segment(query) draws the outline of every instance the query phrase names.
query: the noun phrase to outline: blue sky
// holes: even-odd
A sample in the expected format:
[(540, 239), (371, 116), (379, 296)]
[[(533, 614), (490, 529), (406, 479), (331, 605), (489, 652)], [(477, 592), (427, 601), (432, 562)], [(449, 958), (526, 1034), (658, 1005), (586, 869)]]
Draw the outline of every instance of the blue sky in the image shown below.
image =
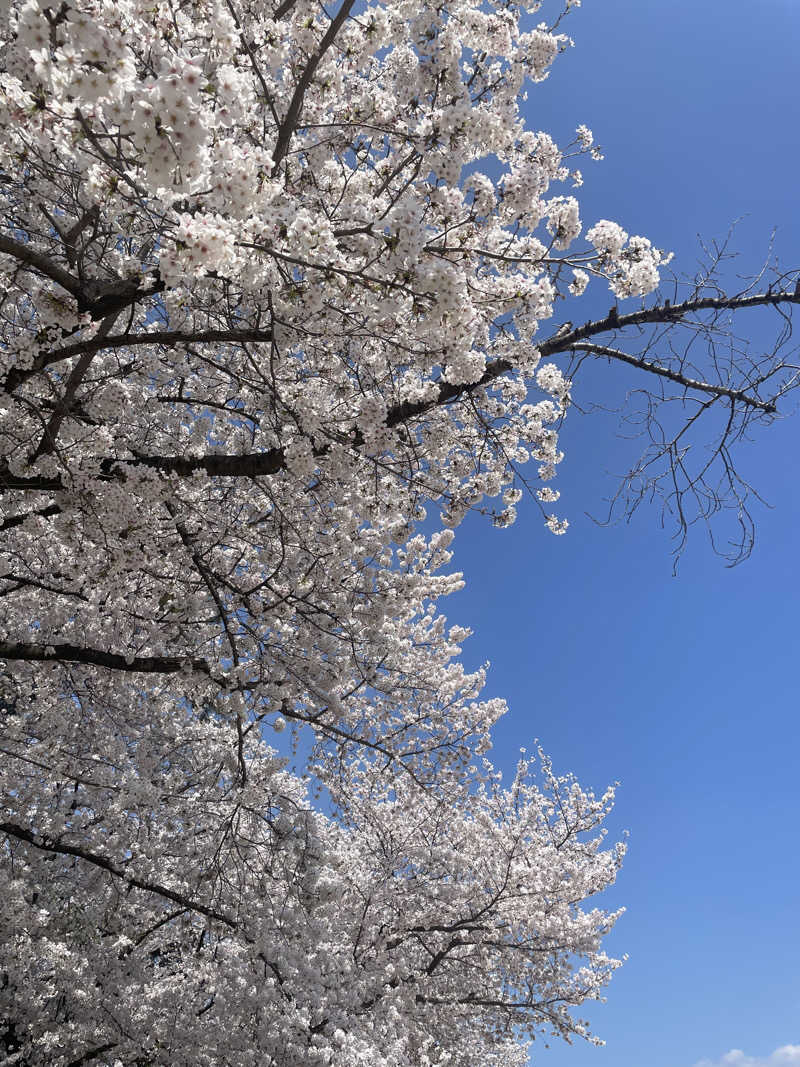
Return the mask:
[[(698, 529), (673, 578), (669, 539), (654, 508), (640, 510), (632, 524), (599, 528), (584, 513), (598, 513), (615, 483), (607, 473), (633, 457), (632, 446), (616, 438), (614, 420), (570, 415), (563, 430), (559, 512), (572, 523), (566, 537), (550, 536), (532, 502), (520, 502), (518, 524), (504, 532), (472, 518), (458, 530), (455, 563), (467, 576), (467, 589), (443, 605), (450, 619), (476, 631), (464, 649), (470, 665), (491, 659), (490, 693), (506, 696), (513, 710), (497, 731), (495, 759), (510, 769), (519, 747), (538, 737), (559, 770), (571, 770), (588, 786), (621, 781), (613, 831), (630, 830), (630, 854), (608, 906), (628, 906), (608, 948), (631, 959), (610, 986), (608, 1003), (589, 1012), (594, 1028), (607, 1045), (534, 1047), (535, 1067), (793, 1067), (800, 1064), (800, 765), (797, 698), (800, 650), (798, 578), (800, 418), (788, 419), (762, 432), (739, 453), (742, 466), (772, 506), (757, 510), (757, 542), (752, 559), (730, 570), (714, 555)], [(697, 236), (723, 237), (733, 219), (746, 216), (736, 235), (743, 271), (761, 264), (772, 228), (778, 226), (776, 250), (787, 267), (800, 264), (800, 91), (800, 6), (791, 0), (673, 0), (669, 4), (627, 0), (586, 0), (565, 25), (577, 46), (555, 64), (550, 81), (532, 89), (527, 106), (531, 125), (568, 142), (578, 122), (591, 127), (607, 158), (584, 167), (586, 183), (580, 194), (585, 225), (606, 217), (676, 253), (675, 269), (692, 271), (697, 260)], [(599, 384), (608, 397), (634, 379), (608, 375)], [(609, 295), (599, 292), (578, 315), (608, 309)], [(594, 398), (588, 381), (574, 391), (578, 401)], [(758, 338), (765, 324), (754, 316), (752, 332)]]

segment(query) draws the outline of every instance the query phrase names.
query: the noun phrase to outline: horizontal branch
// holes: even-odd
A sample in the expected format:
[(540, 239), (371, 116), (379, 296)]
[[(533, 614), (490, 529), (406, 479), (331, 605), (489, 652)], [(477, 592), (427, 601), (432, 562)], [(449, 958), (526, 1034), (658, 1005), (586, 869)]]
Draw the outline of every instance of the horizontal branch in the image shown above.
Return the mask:
[(759, 400), (742, 391), (693, 379), (669, 368), (642, 358), (633, 356), (614, 348), (589, 342), (579, 342), (571, 346), (571, 351), (582, 351), (623, 362), (661, 377), (668, 379), (685, 388), (731, 399), (769, 414), (775, 413), (777, 409), (775, 403)]
[[(192, 457), (180, 457), (153, 455), (135, 455), (131, 458), (123, 460), (109, 457), (101, 461), (99, 475), (109, 479), (122, 476), (122, 466), (134, 467), (141, 466), (181, 477), (189, 477), (200, 470), (212, 477), (255, 477), (277, 473), (286, 467), (284, 449), (276, 448), (257, 453), (238, 455), (210, 454)], [(0, 467), (0, 493), (6, 490), (17, 490), (55, 492), (63, 491), (68, 487), (60, 477), (28, 476), (15, 475), (6, 468)], [(325, 449), (317, 451), (323, 455)]]
[[(617, 332), (631, 326), (673, 322), (692, 312), (776, 305), (783, 303), (800, 303), (800, 291), (756, 294), (749, 297), (712, 297), (693, 300), (674, 305), (664, 304), (623, 315), (614, 308), (605, 317), (564, 333), (558, 333), (538, 346), (540, 354), (545, 357), (580, 348), (581, 343), (598, 334)], [(123, 476), (120, 468), (142, 466), (164, 473), (186, 478), (201, 470), (211, 477), (256, 477), (275, 474), (286, 468), (284, 448), (278, 447), (261, 452), (237, 455), (211, 454), (190, 457), (136, 454), (130, 459), (105, 458), (100, 464), (100, 475), (111, 478)], [(429, 400), (399, 403), (388, 410), (386, 424), (390, 429), (489, 385), (498, 378), (514, 369), (510, 360), (497, 359), (490, 362), (478, 382), (465, 384), (439, 383), (435, 397)], [(689, 378), (660, 365), (606, 346), (592, 345), (592, 351), (632, 365), (647, 372), (667, 378), (684, 387), (733, 399), (769, 414), (776, 410), (774, 403), (749, 396), (746, 391)], [(19, 476), (0, 466), (0, 492), (11, 489), (35, 491), (58, 492), (67, 488), (60, 477)], [(345, 444), (356, 450), (363, 445), (363, 437), (356, 429)], [(314, 453), (318, 458), (327, 454), (328, 446), (314, 448)]]
[(239, 329), (235, 330), (200, 330), (192, 332), (174, 331), (156, 331), (145, 333), (112, 335), (107, 337), (95, 337), (46, 353), (42, 353), (30, 368), (25, 370), (13, 370), (9, 373), (4, 390), (10, 393), (21, 383), (50, 365), (72, 357), (114, 349), (148, 345), (160, 345), (166, 347), (176, 347), (180, 345), (211, 343), (231, 343), (235, 344), (272, 342), (272, 330)]
[(0, 641), (0, 659), (33, 662), (73, 662), (133, 673), (177, 673), (187, 668), (206, 675), (214, 681), (208, 662), (204, 659), (173, 656), (126, 656), (93, 648), (64, 643), (54, 644), (34, 644)]
[[(760, 306), (776, 306), (783, 303), (800, 304), (800, 291), (796, 289), (756, 294), (749, 296), (699, 298), (676, 304), (661, 304), (621, 316), (615, 306), (604, 318), (588, 322), (567, 332), (560, 332), (536, 346), (543, 359), (573, 349), (577, 343), (600, 334), (619, 331), (628, 327), (677, 322), (689, 314), (707, 310), (735, 310)], [(386, 424), (393, 426), (491, 384), (499, 377), (513, 370), (513, 363), (504, 359), (497, 359), (488, 363), (482, 377), (476, 383), (460, 384), (441, 383), (436, 397), (430, 400), (404, 403), (390, 409)], [(730, 395), (725, 387), (715, 386), (711, 383), (697, 383), (705, 390)], [(658, 373), (658, 364), (643, 363), (635, 365), (652, 373)], [(763, 407), (762, 402), (755, 401), (755, 406)], [(624, 362), (631, 362), (634, 357), (627, 357)], [(622, 358), (621, 354), (609, 358)], [(741, 400), (747, 395), (742, 393)]]
[(469, 995), (462, 997), (441, 997), (416, 994), (415, 999), (416, 1004), (470, 1008), (494, 1008), (514, 1012), (537, 1012), (552, 1019), (552, 1012), (548, 1010), (552, 1005), (561, 1004), (578, 1004), (582, 998), (578, 997), (573, 998), (565, 996), (544, 1001), (534, 1001), (530, 1000), (514, 1001), (491, 997), (481, 997), (473, 995)]
[(601, 319), (588, 322), (567, 332), (557, 334), (538, 347), (542, 355), (546, 357), (572, 348), (576, 342), (604, 333), (621, 331), (627, 327), (681, 322), (687, 315), (706, 310), (736, 310), (764, 306), (775, 306), (786, 303), (800, 304), (800, 290), (796, 288), (792, 290), (771, 291), (745, 296), (697, 298), (674, 304), (668, 302), (623, 315), (619, 313), (616, 306), (611, 308), (607, 316)]
[(32, 511), (8, 517), (0, 523), (0, 533), (18, 526), (24, 523), (28, 518), (35, 517), (40, 517), (47, 518), (61, 513), (60, 505), (52, 504), (45, 507)]
[(219, 343), (263, 343), (272, 341), (272, 330), (243, 329), (183, 331), (154, 331), (149, 333), (112, 335), (103, 339), (98, 338), (85, 341), (54, 352), (52, 356), (61, 359), (86, 352), (143, 345), (161, 345), (167, 347), (175, 347), (182, 344)]

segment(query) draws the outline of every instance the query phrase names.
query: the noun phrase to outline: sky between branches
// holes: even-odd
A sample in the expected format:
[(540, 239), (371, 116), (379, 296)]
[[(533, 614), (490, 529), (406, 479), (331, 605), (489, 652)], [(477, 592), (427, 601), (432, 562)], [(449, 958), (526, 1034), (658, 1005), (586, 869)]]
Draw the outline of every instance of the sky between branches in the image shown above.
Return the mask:
[[(455, 565), (466, 571), (467, 589), (444, 606), (451, 620), (476, 630), (465, 651), (472, 663), (491, 659), (490, 692), (507, 696), (513, 712), (499, 726), (495, 757), (510, 769), (520, 747), (538, 737), (557, 763), (595, 787), (620, 779), (617, 826), (631, 830), (630, 852), (612, 902), (630, 909), (611, 939), (611, 950), (631, 957), (591, 1020), (608, 1045), (534, 1048), (532, 1063), (552, 1067), (781, 1067), (800, 1062), (798, 788), (797, 664), (800, 660), (797, 622), (800, 422), (790, 419), (763, 433), (739, 458), (773, 509), (759, 509), (755, 555), (736, 570), (726, 570), (697, 532), (673, 579), (669, 543), (655, 509), (642, 509), (631, 526), (599, 528), (583, 512), (603, 515), (603, 501), (636, 444), (614, 439), (614, 419), (571, 414), (562, 432), (565, 460), (559, 469), (560, 511), (572, 524), (566, 538), (548, 537), (531, 505), (509, 531), (492, 531), (484, 520), (467, 522), (456, 539)], [(676, 254), (674, 268), (691, 272), (699, 260), (696, 236), (723, 237), (732, 221), (744, 216), (733, 243), (743, 253), (731, 271), (756, 271), (765, 256), (772, 228), (778, 226), (775, 249), (787, 269), (800, 259), (797, 171), (800, 164), (800, 108), (796, 87), (800, 8), (789, 0), (677, 0), (669, 5), (627, 0), (586, 0), (565, 27), (577, 46), (555, 64), (548, 83), (532, 88), (527, 106), (530, 124), (567, 142), (577, 123), (587, 123), (606, 152), (604, 162), (586, 166), (580, 194), (585, 225), (609, 217)], [(620, 400), (631, 377), (600, 367), (573, 396), (600, 388), (609, 405)], [(754, 318), (739, 325), (770, 343), (769, 323)], [(599, 284), (587, 315), (606, 311), (610, 297)]]

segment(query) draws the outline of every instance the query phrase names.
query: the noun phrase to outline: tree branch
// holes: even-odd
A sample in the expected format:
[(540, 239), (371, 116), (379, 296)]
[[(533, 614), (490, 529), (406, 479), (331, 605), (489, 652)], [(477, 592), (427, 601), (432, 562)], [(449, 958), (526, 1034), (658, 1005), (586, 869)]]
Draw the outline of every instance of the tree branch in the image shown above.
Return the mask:
[(93, 1059), (108, 1052), (117, 1047), (117, 1042), (112, 1042), (94, 1048), (87, 1051), (69, 1063), (66, 1067), (83, 1067), (84, 1064), (88, 1063)]
[(56, 264), (46, 255), (37, 251), (24, 242), (20, 242), (5, 235), (0, 235), (0, 252), (11, 256), (27, 267), (36, 271), (53, 281), (66, 291), (78, 299), (83, 290), (80, 280)]
[(36, 516), (48, 518), (61, 513), (60, 505), (52, 504), (43, 508), (6, 518), (0, 525), (0, 533), (13, 528), (22, 524), (30, 517)]
[(104, 870), (133, 888), (154, 894), (178, 904), (186, 909), (222, 923), (231, 929), (238, 929), (239, 922), (225, 913), (193, 900), (182, 893), (157, 883), (136, 877), (107, 857), (78, 846), (67, 844), (60, 839), (32, 832), (21, 826), (10, 822), (1, 822), (0, 832), (30, 845), (42, 851), (53, 854), (76, 857), (100, 869)]
[(206, 659), (172, 656), (127, 656), (66, 643), (56, 644), (34, 644), (0, 641), (0, 659), (34, 662), (73, 662), (133, 673), (177, 673), (187, 668), (204, 674), (216, 682)]
[[(32, 464), (43, 455), (50, 454), (55, 450), (57, 436), (64, 419), (70, 412), (78, 389), (86, 374), (97, 350), (83, 353), (73, 368), (68, 378), (62, 398), (56, 405), (47, 424), (37, 447), (28, 462)], [(97, 341), (102, 341), (114, 325), (118, 312), (114, 312), (102, 322), (98, 331)]]
[(273, 20), (277, 22), (294, 7), (296, 0), (283, 0), (273, 14)]
[[(197, 457), (177, 457), (153, 455), (136, 455), (131, 459), (106, 458), (100, 462), (100, 476), (110, 479), (115, 477), (124, 478), (122, 466), (143, 466), (167, 474), (189, 477), (196, 472), (203, 471), (212, 477), (255, 477), (277, 473), (285, 468), (285, 456), (283, 448), (274, 448), (263, 452), (239, 455), (209, 454)], [(54, 492), (64, 491), (67, 487), (60, 477), (20, 476), (13, 474), (5, 467), (0, 466), (0, 493), (6, 490), (20, 490)], [(317, 449), (318, 456), (325, 453), (328, 449)]]
[[(580, 342), (599, 334), (618, 331), (630, 326), (674, 321), (693, 311), (731, 309), (792, 303), (800, 304), (800, 292), (781, 291), (774, 293), (769, 292), (746, 297), (703, 298), (672, 305), (662, 305), (621, 316), (613, 309), (605, 318), (589, 322), (564, 334), (557, 334), (539, 346), (540, 354), (545, 357), (580, 348)], [(190, 457), (136, 454), (130, 459), (105, 458), (100, 464), (101, 475), (108, 477), (120, 476), (119, 468), (125, 466), (142, 466), (180, 477), (188, 477), (200, 470), (212, 477), (256, 477), (275, 474), (286, 468), (284, 448), (277, 447), (261, 452), (237, 455), (212, 454)], [(498, 359), (490, 362), (478, 382), (465, 384), (440, 383), (435, 397), (430, 400), (399, 403), (388, 410), (386, 425), (391, 428), (458, 399), (490, 384), (500, 376), (513, 370), (513, 366), (508, 360)], [(773, 413), (776, 409), (773, 401), (761, 401), (741, 390), (689, 378), (652, 362), (628, 355), (614, 348), (603, 348), (602, 355), (628, 363), (648, 372), (667, 378), (685, 387), (733, 399), (766, 413)], [(64, 482), (58, 477), (21, 477), (0, 466), (0, 491), (9, 489), (54, 492), (66, 489)], [(183, 335), (154, 333), (146, 336), (153, 344), (159, 336), (181, 344)], [(361, 447), (364, 438), (355, 430), (346, 444), (353, 449)], [(314, 455), (322, 458), (328, 451), (328, 445), (314, 448)], [(230, 331), (207, 331), (205, 335), (218, 334), (229, 336)], [(107, 338), (99, 343), (116, 342), (117, 338)]]
[(155, 331), (147, 333), (121, 334), (105, 337), (97, 336), (47, 353), (42, 353), (30, 369), (22, 370), (12, 370), (5, 381), (5, 391), (11, 393), (21, 383), (50, 365), (75, 356), (112, 349), (149, 345), (159, 345), (173, 347), (183, 344), (218, 343), (232, 343), (237, 344), (267, 342), (272, 342), (272, 330), (241, 329), (237, 330), (205, 330), (188, 333), (177, 331)]
[(280, 166), (287, 153), (290, 141), (298, 122), (305, 94), (320, 62), (346, 20), (355, 0), (344, 0), (338, 14), (333, 18), (316, 51), (309, 60), (298, 82), (281, 126), (272, 155), (274, 163), (272, 173), (274, 177), (277, 173)]
[(579, 342), (571, 346), (571, 351), (582, 351), (620, 361), (648, 372), (668, 379), (686, 388), (718, 396), (726, 397), (769, 414), (775, 413), (777, 409), (775, 403), (756, 399), (743, 391), (729, 388), (721, 385), (715, 385), (691, 378), (669, 368), (638, 357), (632, 356), (615, 348), (586, 342)]
[(666, 303), (621, 316), (615, 305), (605, 318), (587, 323), (562, 335), (557, 335), (538, 347), (544, 357), (570, 348), (575, 342), (603, 333), (623, 329), (627, 327), (663, 323), (673, 323), (692, 313), (708, 310), (737, 310), (761, 306), (776, 306), (783, 303), (800, 304), (800, 293), (796, 288), (789, 290), (769, 291), (745, 296), (701, 297), (674, 304)]
[[(537, 346), (542, 357), (546, 358), (575, 348), (576, 343), (600, 334), (622, 330), (627, 327), (674, 322), (693, 312), (708, 310), (740, 309), (761, 306), (776, 306), (782, 303), (800, 304), (800, 294), (798, 290), (759, 293), (748, 297), (699, 298), (676, 304), (662, 304), (625, 315), (619, 315), (615, 306), (604, 319), (591, 321), (566, 333), (555, 335)], [(390, 408), (386, 425), (393, 426), (490, 384), (500, 376), (513, 370), (513, 364), (503, 358), (489, 362), (478, 382), (458, 385), (442, 383), (435, 398), (427, 401), (409, 402)], [(704, 391), (730, 395), (726, 387), (715, 386), (711, 383), (701, 383)], [(642, 368), (658, 374), (657, 364), (643, 364)], [(761, 402), (755, 401), (754, 406), (762, 407)], [(621, 358), (621, 353), (609, 358)], [(631, 362), (632, 356), (624, 361)]]

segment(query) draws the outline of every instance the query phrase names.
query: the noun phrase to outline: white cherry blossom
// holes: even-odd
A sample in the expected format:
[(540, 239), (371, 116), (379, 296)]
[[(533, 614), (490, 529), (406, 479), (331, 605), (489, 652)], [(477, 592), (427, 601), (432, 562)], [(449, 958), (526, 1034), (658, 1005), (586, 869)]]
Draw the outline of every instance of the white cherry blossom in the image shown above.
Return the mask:
[[(464, 583), (451, 568), (453, 529), (473, 510), (502, 527), (514, 522), (525, 486), (550, 531), (563, 534), (567, 520), (544, 509), (558, 500), (559, 429), (574, 390), (567, 359), (614, 353), (589, 347), (601, 332), (682, 320), (681, 307), (633, 303), (581, 328), (570, 308), (595, 276), (621, 301), (655, 291), (667, 258), (649, 242), (604, 219), (582, 236), (574, 155), (600, 155), (586, 126), (571, 147), (525, 125), (519, 102), (570, 44), (557, 6), (489, 0), (342, 0), (334, 8), (309, 0), (68, 0), (13, 0), (0, 32), (0, 553), (4, 623), (0, 646), (0, 902), (0, 1050), (5, 1064), (203, 1067), (450, 1067), (522, 1065), (536, 1035), (590, 1036), (578, 1008), (601, 993), (618, 964), (601, 947), (616, 918), (591, 901), (614, 881), (624, 850), (602, 837), (614, 790), (597, 797), (554, 771), (541, 753), (504, 785), (486, 757), (504, 702), (481, 695), (487, 670), (466, 671), (459, 658), (468, 630), (447, 623), (440, 602)], [(742, 387), (639, 361), (637, 367), (751, 413), (775, 410), (749, 376)], [(793, 282), (761, 301), (793, 303)]]

